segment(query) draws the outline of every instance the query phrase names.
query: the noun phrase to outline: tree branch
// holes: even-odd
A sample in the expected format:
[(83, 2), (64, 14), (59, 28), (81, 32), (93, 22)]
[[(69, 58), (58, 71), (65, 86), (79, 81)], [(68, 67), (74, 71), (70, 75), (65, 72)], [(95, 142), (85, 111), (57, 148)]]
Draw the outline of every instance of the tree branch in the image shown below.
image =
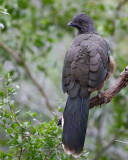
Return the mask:
[(116, 10), (119, 11), (128, 1), (128, 0), (124, 0), (122, 1), (117, 5)]
[(49, 100), (43, 88), (38, 82), (34, 76), (32, 74), (28, 66), (25, 61), (22, 57), (20, 51), (18, 52), (19, 51), (14, 51), (14, 50), (8, 47), (2, 42), (0, 40), (0, 47), (1, 47), (9, 53), (15, 60), (18, 64), (22, 64), (23, 67), (26, 72), (26, 73), (28, 76), (36, 86), (42, 95), (45, 99), (46, 100), (46, 104), (49, 110), (51, 111), (55, 111), (54, 107), (53, 107), (49, 101)]
[[(124, 70), (120, 75), (120, 76), (116, 82), (115, 82), (113, 86), (108, 89), (99, 96), (98, 95), (91, 98), (90, 103), (90, 109), (91, 109), (96, 106), (100, 106), (99, 105), (101, 106), (102, 104), (106, 104), (110, 102), (114, 96), (119, 93), (121, 89), (125, 88), (128, 84), (128, 65)], [(61, 125), (62, 119), (62, 117), (59, 117), (58, 120), (58, 125)]]
[(18, 156), (18, 160), (22, 160), (21, 159), (23, 148), (21, 146), (20, 151), (20, 155)]
[(120, 76), (113, 86), (100, 95), (100, 98), (98, 95), (91, 98), (90, 103), (90, 109), (96, 106), (103, 105), (101, 104), (106, 104), (110, 102), (114, 96), (119, 93), (121, 89), (125, 88), (128, 84), (128, 66), (127, 66), (124, 71), (120, 74)]

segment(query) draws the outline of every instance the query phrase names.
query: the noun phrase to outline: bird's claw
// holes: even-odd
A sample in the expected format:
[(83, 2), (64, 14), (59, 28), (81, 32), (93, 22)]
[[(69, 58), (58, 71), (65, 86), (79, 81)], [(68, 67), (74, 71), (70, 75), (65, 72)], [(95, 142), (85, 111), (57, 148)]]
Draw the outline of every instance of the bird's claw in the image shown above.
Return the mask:
[(101, 98), (104, 93), (104, 91), (99, 91), (97, 96), (99, 97), (97, 98)]

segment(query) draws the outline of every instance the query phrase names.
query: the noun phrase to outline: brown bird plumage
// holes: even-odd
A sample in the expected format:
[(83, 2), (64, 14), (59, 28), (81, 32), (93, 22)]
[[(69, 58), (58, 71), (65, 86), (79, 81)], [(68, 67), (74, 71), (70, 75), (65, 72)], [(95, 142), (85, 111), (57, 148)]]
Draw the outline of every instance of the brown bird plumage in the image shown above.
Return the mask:
[(78, 28), (78, 33), (68, 50), (65, 57), (63, 70), (62, 81), (62, 85), (63, 91), (68, 93), (69, 96), (66, 105), (63, 116), (64, 120), (63, 132), (63, 136), (62, 141), (64, 145), (64, 150), (68, 153), (74, 156), (79, 156), (83, 148), (87, 125), (88, 116), (89, 112), (89, 99), (91, 93), (96, 90), (100, 91), (104, 84), (105, 80), (109, 78), (114, 71), (115, 67), (115, 63), (110, 55), (111, 51), (110, 46), (107, 40), (98, 35), (93, 22), (91, 18), (86, 14), (78, 13), (72, 20), (68, 25)]

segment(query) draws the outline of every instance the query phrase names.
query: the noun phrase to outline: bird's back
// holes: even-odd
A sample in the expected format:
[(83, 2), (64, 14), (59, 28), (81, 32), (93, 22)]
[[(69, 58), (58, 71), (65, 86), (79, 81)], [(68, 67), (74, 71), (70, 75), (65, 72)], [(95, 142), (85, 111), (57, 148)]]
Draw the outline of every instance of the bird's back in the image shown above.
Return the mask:
[(64, 62), (63, 77), (63, 88), (65, 92), (66, 92), (73, 97), (77, 95), (80, 90), (81, 94), (81, 95), (86, 96), (86, 93), (84, 93), (85, 88), (88, 87), (93, 90), (98, 89), (105, 79), (107, 72), (109, 64), (110, 48), (110, 47), (107, 41), (103, 38), (96, 34), (81, 34), (76, 36), (68, 50), (66, 54)]

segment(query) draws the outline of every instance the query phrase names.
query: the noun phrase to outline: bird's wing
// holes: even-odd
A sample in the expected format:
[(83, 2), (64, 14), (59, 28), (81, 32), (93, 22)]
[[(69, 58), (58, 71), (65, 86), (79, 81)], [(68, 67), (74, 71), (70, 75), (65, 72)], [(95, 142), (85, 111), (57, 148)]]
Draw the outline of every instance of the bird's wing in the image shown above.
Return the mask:
[[(89, 53), (87, 51), (87, 47), (89, 47), (85, 45), (85, 46), (78, 45), (70, 48), (66, 54), (64, 64), (62, 78), (62, 85), (63, 91), (68, 93), (71, 97), (76, 97), (78, 94), (79, 90), (81, 90), (81, 87), (85, 87), (87, 88), (88, 84), (89, 66)], [(83, 94), (86, 95), (85, 91)], [(88, 92), (87, 89), (85, 90)]]
[(104, 81), (106, 77), (107, 73), (107, 70), (104, 66), (104, 64), (101, 58), (99, 53), (97, 53), (95, 57), (91, 57), (90, 59), (90, 63), (89, 78), (88, 83), (89, 87), (93, 88), (98, 89)]
[(87, 93), (86, 93), (88, 88), (97, 89), (102, 85), (107, 75), (109, 60), (108, 51), (106, 43), (103, 42), (99, 43), (88, 43), (88, 41), (84, 40), (86, 41), (82, 41), (79, 45), (71, 47), (67, 53), (65, 58), (63, 70), (62, 81), (62, 85), (63, 91), (68, 93), (71, 97), (76, 97), (79, 91), (82, 97), (85, 97)]
[(88, 49), (90, 53), (90, 60), (89, 71), (89, 75), (88, 84), (90, 88), (95, 89), (95, 90), (100, 88), (105, 80), (107, 75), (110, 61), (110, 48), (108, 44), (106, 43), (105, 39), (100, 39), (99, 43), (97, 44), (96, 42), (94, 45), (90, 45)]
[(65, 57), (63, 69), (62, 78), (62, 87), (64, 94), (65, 92), (69, 93), (69, 91), (73, 88), (77, 90), (79, 89), (79, 86), (77, 84), (76, 85), (74, 81), (71, 81), (71, 65), (73, 62), (75, 57), (75, 53), (76, 54), (79, 52), (80, 48), (80, 46), (77, 47), (71, 46), (67, 52)]

